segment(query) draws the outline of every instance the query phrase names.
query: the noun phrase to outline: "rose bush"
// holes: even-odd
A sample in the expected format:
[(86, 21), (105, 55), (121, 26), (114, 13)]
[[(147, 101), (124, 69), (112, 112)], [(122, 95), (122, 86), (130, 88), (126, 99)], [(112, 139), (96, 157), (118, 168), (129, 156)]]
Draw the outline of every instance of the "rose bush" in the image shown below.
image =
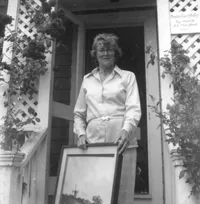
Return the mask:
[[(37, 86), (36, 85), (40, 76), (46, 74), (48, 61), (47, 63), (46, 55), (52, 52), (52, 42), (55, 41), (60, 46), (62, 46), (62, 40), (67, 30), (67, 25), (68, 21), (63, 10), (61, 9), (55, 11), (55, 3), (52, 1), (41, 0), (41, 7), (37, 8), (33, 7), (30, 1), (21, 0), (21, 5), (26, 8), (26, 14), (30, 20), (30, 25), (35, 27), (37, 31), (31, 38), (22, 32), (17, 32), (10, 29), (9, 25), (12, 21), (11, 16), (0, 14), (0, 32), (1, 42), (6, 41), (13, 45), (7, 48), (6, 52), (2, 53), (0, 60), (0, 79), (1, 85), (5, 83), (9, 85), (7, 90), (3, 93), (1, 93), (5, 99), (4, 105), (7, 109), (7, 113), (3, 118), (3, 123), (0, 127), (0, 148), (4, 150), (12, 150), (15, 146), (18, 150), (24, 142), (25, 139), (29, 134), (22, 128), (28, 124), (35, 124), (41, 121), (37, 116), (37, 112), (30, 106), (26, 111), (20, 108), (16, 108), (16, 103), (26, 103), (23, 105), (27, 105), (24, 96), (28, 94), (31, 98), (33, 94), (38, 94)], [(2, 59), (8, 58), (7, 52), (13, 52), (13, 58), (8, 60), (11, 62), (9, 63)], [(10, 75), (10, 80), (6, 81), (5, 75)], [(34, 105), (37, 105), (37, 100)], [(6, 34), (4, 37), (6, 27)]]
[[(171, 84), (169, 85), (174, 87), (174, 96), (172, 100), (172, 104), (167, 106), (167, 111), (163, 112), (160, 107), (161, 101), (156, 102), (155, 97), (151, 95), (154, 105), (150, 106), (154, 113), (162, 120), (162, 124), (164, 128), (166, 136), (166, 141), (172, 144), (177, 147), (177, 151), (183, 163), (184, 168), (180, 173), (179, 178), (181, 178), (185, 175), (187, 175), (186, 180), (192, 187), (191, 194), (198, 195), (200, 191), (200, 85), (199, 76), (200, 74), (196, 66), (192, 67), (190, 65), (190, 59), (187, 55), (186, 51), (177, 42), (173, 41), (171, 45), (171, 50), (167, 52), (164, 58), (158, 59), (158, 63), (164, 68), (164, 72), (162, 74), (162, 78), (164, 78), (168, 75), (171, 79)], [(150, 59), (149, 64), (154, 63), (155, 59), (155, 54), (151, 47), (147, 47), (146, 52), (150, 55)]]

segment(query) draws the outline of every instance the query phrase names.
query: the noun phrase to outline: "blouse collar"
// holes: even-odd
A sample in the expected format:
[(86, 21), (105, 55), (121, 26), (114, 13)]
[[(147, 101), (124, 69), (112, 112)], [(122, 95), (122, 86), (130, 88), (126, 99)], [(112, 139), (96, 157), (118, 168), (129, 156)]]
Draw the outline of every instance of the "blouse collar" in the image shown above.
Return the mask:
[[(99, 72), (99, 68), (98, 67), (94, 69), (90, 72), (90, 73), (85, 76), (88, 77), (92, 75), (94, 76)], [(120, 75), (122, 78), (122, 71), (116, 64), (113, 70), (114, 71)]]

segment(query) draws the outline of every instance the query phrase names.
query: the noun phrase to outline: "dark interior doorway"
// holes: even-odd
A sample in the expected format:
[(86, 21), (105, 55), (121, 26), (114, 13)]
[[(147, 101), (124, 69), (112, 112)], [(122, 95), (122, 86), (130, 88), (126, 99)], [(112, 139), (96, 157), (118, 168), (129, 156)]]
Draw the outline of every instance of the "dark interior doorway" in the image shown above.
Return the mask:
[(141, 131), (141, 135), (138, 141), (138, 145), (137, 168), (136, 177), (135, 194), (149, 194), (148, 164), (147, 131), (146, 100), (146, 76), (145, 71), (144, 40), (144, 26), (138, 26), (136, 27), (118, 27), (108, 28), (88, 29), (86, 33), (86, 52), (85, 74), (89, 73), (96, 66), (92, 61), (90, 54), (90, 51), (92, 47), (93, 40), (96, 35), (100, 33), (112, 33), (116, 34), (119, 38), (119, 44), (122, 49), (123, 53), (122, 57), (119, 61), (117, 65), (122, 69), (131, 71), (135, 73), (137, 79), (140, 95), (141, 104), (142, 110), (142, 117), (139, 126)]

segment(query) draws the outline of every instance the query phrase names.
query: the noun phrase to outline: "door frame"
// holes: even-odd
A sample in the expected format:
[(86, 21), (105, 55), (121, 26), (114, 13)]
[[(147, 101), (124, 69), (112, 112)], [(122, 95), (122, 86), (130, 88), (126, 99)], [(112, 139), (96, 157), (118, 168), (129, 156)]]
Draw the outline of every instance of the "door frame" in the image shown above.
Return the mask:
[[(163, 161), (163, 150), (162, 145), (161, 130), (157, 128), (161, 121), (155, 115), (148, 106), (153, 104), (149, 96), (150, 94), (154, 96), (158, 100), (160, 100), (160, 74), (158, 64), (155, 63), (155, 65), (151, 65), (146, 69), (146, 73), (147, 113), (147, 130), (148, 128), (147, 137), (148, 145), (149, 179), (149, 195), (135, 195), (135, 204), (139, 204), (140, 203), (144, 204), (148, 203), (155, 204), (160, 204), (164, 202)], [(136, 26), (140, 25), (144, 26), (144, 42), (145, 46), (150, 45), (153, 49), (157, 51), (157, 41), (156, 10), (149, 10), (145, 11), (136, 11), (116, 12), (80, 15), (81, 19), (84, 21), (86, 29), (90, 29), (112, 27), (119, 27)], [(146, 66), (149, 59), (149, 56), (145, 53), (145, 64)]]
[[(67, 17), (73, 24), (77, 26), (78, 30), (74, 29), (75, 33), (73, 37), (74, 37), (74, 39), (72, 43), (72, 50), (73, 48), (71, 71), (71, 86), (70, 101), (70, 105), (67, 105), (59, 102), (53, 101), (53, 97), (51, 103), (51, 112), (50, 117), (54, 116), (55, 117), (61, 118), (70, 121), (69, 130), (69, 145), (73, 145), (76, 141), (76, 138), (74, 137), (73, 130), (73, 111), (75, 102), (78, 95), (82, 80), (84, 72), (83, 65), (85, 62), (85, 57), (84, 53), (85, 45), (85, 26), (84, 22), (80, 18), (64, 8), (63, 8)], [(55, 193), (55, 189), (56, 185), (57, 177), (47, 175), (48, 182), (47, 183), (47, 196), (56, 194)], [(55, 65), (55, 50), (52, 56), (52, 61), (53, 66)], [(50, 147), (50, 143), (51, 137), (49, 137), (49, 142), (48, 146)], [(49, 149), (48, 158), (49, 160), (50, 158), (50, 151)], [(54, 51), (55, 49), (56, 45), (54, 43)], [(52, 77), (53, 79), (54, 75), (52, 72)], [(49, 129), (51, 129), (51, 125), (49, 125)], [(51, 88), (53, 91), (53, 86)], [(48, 163), (48, 167), (49, 169), (49, 165)]]
[[(82, 65), (84, 64), (85, 55), (84, 57), (85, 39), (85, 27), (84, 23), (80, 18), (73, 14), (69, 11), (65, 9), (64, 8), (67, 18), (71, 21), (76, 25), (78, 29), (74, 35), (73, 37), (77, 38), (72, 42), (73, 44), (73, 50), (71, 74), (71, 86), (70, 101), (70, 105), (68, 105), (54, 101), (52, 103), (52, 116), (58, 117), (67, 120), (73, 121), (73, 110), (76, 99), (78, 95), (83, 75), (83, 73), (84, 69), (82, 69)], [(69, 138), (69, 144), (74, 144), (75, 140), (74, 139), (74, 135), (70, 133)], [(70, 122), (69, 132), (73, 133), (73, 122)]]
[[(72, 92), (74, 100), (76, 100), (82, 80), (84, 74), (85, 66), (84, 60), (85, 58), (85, 30), (88, 29), (98, 28), (131, 26), (144, 25), (144, 34), (145, 38), (144, 41), (145, 45), (151, 45), (157, 51), (157, 41), (156, 10), (136, 11), (116, 12), (81, 15), (77, 16), (66, 10), (65, 10), (69, 19), (76, 23), (78, 26), (77, 46), (75, 50), (76, 60), (72, 60), (74, 61), (72, 72), (72, 78), (71, 80), (73, 88)], [(146, 82), (147, 104), (147, 125), (148, 133), (147, 137), (148, 145), (149, 177), (149, 195), (135, 195), (135, 204), (160, 204), (164, 202), (164, 189), (163, 166), (163, 154), (161, 134), (161, 130), (156, 127), (160, 124), (160, 119), (158, 119), (148, 106), (153, 104), (148, 94), (154, 95), (158, 101), (160, 98), (160, 74), (158, 64), (155, 63), (154, 65), (150, 65), (146, 71)], [(53, 102), (52, 115), (60, 117), (69, 120), (71, 120), (73, 113), (73, 107)], [(50, 196), (54, 191), (53, 185), (54, 186), (56, 178), (54, 178), (49, 184), (50, 189), (49, 190)], [(149, 56), (145, 54), (145, 65), (149, 61)], [(70, 136), (70, 143), (74, 143), (74, 137)]]

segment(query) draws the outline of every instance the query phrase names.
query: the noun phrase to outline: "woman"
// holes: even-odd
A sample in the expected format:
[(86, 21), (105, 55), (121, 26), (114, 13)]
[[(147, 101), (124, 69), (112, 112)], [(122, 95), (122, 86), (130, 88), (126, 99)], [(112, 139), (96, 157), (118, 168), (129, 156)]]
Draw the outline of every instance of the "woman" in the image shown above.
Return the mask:
[(131, 137), (135, 137), (134, 134), (141, 116), (140, 102), (137, 83), (134, 73), (120, 69), (116, 64), (117, 60), (122, 54), (121, 50), (118, 45), (118, 37), (113, 34), (104, 34), (106, 33), (97, 35), (94, 39), (91, 54), (91, 56), (98, 62), (98, 67), (84, 77), (78, 98), (74, 110), (74, 131), (78, 136), (78, 147), (85, 149), (87, 143), (91, 143), (114, 142), (118, 143), (118, 147), (119, 153), (123, 153), (128, 148)]

